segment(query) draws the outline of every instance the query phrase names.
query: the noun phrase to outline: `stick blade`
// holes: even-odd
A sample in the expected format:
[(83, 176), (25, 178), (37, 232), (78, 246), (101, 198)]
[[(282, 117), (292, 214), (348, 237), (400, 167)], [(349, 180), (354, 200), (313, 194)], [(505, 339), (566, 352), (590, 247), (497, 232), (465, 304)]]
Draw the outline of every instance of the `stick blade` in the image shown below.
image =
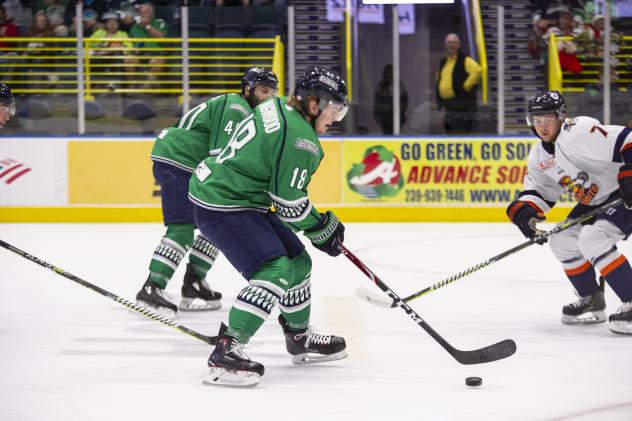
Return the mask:
[(479, 364), (491, 362), (509, 357), (515, 353), (517, 348), (515, 343), (512, 339), (507, 339), (497, 343), (477, 350), (465, 351), (455, 350), (452, 354), (459, 363), (466, 365)]
[(378, 307), (387, 308), (393, 308), (393, 301), (375, 293), (367, 288), (361, 286), (356, 288), (355, 292), (356, 296), (364, 301), (369, 303)]

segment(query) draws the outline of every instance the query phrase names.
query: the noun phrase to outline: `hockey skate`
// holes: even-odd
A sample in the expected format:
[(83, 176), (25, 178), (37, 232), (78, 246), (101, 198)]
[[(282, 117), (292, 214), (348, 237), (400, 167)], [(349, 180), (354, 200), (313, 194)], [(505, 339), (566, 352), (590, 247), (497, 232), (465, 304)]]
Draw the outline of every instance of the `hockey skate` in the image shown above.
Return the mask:
[(561, 321), (565, 324), (587, 324), (602, 323), (606, 321), (605, 309), (606, 307), (604, 296), (603, 282), (601, 282), (599, 289), (592, 294), (581, 298), (577, 301), (563, 307), (562, 311), (563, 315)]
[(622, 303), (622, 304), (616, 313), (609, 316), (609, 328), (612, 332), (620, 334), (632, 334), (632, 301), (628, 301)]
[(261, 376), (263, 376), (265, 370), (262, 364), (252, 361), (243, 351), (244, 344), (241, 343), (235, 338), (222, 334), (222, 328), (215, 348), (208, 360), (209, 373), (202, 382), (206, 384), (233, 387), (252, 387), (257, 385)]
[(301, 330), (291, 330), (286, 321), (281, 314), (278, 320), (282, 327), (284, 332), (286, 343), (286, 349), (291, 355), (293, 364), (308, 364), (339, 360), (347, 357), (346, 346), (345, 340), (341, 337), (330, 335), (324, 335), (317, 333), (312, 326)]
[(198, 311), (215, 310), (221, 308), (221, 293), (213, 291), (204, 279), (200, 278), (195, 272), (190, 262), (187, 267), (181, 291), (182, 297), (179, 305), (179, 309), (185, 311)]
[(136, 303), (141, 306), (148, 308), (168, 318), (173, 319), (177, 312), (177, 307), (165, 295), (164, 289), (155, 284), (148, 279), (136, 296)]

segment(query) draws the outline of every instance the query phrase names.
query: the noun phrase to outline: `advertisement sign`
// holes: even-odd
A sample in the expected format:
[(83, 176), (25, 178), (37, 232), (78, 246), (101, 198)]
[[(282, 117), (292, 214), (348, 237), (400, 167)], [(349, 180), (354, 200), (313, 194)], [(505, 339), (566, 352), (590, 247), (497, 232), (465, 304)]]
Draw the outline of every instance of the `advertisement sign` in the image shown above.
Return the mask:
[[(352, 5), (353, 9), (357, 4), (357, 14), (358, 22), (360, 23), (385, 24), (384, 12), (384, 8), (382, 5), (372, 4), (364, 4), (359, 1), (356, 5)], [(345, 0), (327, 0), (327, 20), (330, 22), (344, 22), (344, 15), (346, 8), (346, 4)]]
[(399, 23), (399, 31), (400, 35), (409, 35), (415, 33), (415, 12), (414, 5), (398, 5)]
[(88, 204), (93, 205), (160, 205), (159, 191), (152, 174), (152, 163), (150, 157), (153, 141), (141, 140), (111, 141), (72, 141), (68, 141), (68, 175), (69, 179), (68, 196), (68, 203), (72, 205)]
[(345, 191), (344, 205), (383, 205), (431, 207), (503, 207), (515, 199), (517, 194), (522, 190), (523, 180), (527, 172), (527, 156), (534, 141), (529, 139), (448, 139), (444, 138), (430, 139), (391, 140), (379, 139), (346, 141), (344, 147)]
[(3, 138), (0, 142), (0, 206), (28, 206), (51, 205), (66, 205), (67, 189), (66, 154), (65, 141), (60, 139), (30, 138)]

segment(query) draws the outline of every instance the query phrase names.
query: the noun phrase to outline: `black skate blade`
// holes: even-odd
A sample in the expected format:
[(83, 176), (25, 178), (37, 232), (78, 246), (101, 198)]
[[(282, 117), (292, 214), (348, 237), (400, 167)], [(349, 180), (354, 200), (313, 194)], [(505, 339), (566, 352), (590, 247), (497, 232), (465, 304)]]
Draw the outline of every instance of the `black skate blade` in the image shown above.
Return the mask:
[(451, 353), (456, 360), (460, 363), (466, 365), (478, 364), (491, 362), (503, 359), (509, 357), (515, 353), (517, 348), (515, 341), (508, 339), (478, 350), (467, 351), (455, 350)]

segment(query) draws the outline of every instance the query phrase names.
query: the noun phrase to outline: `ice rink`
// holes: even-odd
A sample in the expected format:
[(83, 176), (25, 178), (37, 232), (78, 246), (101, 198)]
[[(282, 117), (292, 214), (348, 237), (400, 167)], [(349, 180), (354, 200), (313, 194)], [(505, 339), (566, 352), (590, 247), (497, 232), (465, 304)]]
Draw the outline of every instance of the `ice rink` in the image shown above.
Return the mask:
[[(370, 281), (345, 257), (332, 258), (308, 246), (314, 265), (312, 277), (312, 323), (324, 333), (341, 335), (347, 339), (349, 358), (331, 364), (292, 366), (276, 316), (267, 321), (254, 340), (264, 344), (247, 350), (251, 358), (264, 364), (267, 372), (255, 389), (232, 389), (202, 385), (210, 347), (190, 336), (130, 313), (119, 304), (4, 249), (0, 249), (0, 421), (147, 420), (276, 420), (525, 420), (632, 421), (632, 338), (611, 334), (606, 324), (570, 327), (560, 324), (561, 307), (576, 298), (548, 247), (535, 245), (409, 304), (448, 341), (461, 350), (476, 349), (507, 338), (516, 340), (518, 351), (512, 358), (472, 367), (459, 364), (400, 309), (381, 309), (360, 301), (353, 293), (357, 286), (371, 286)], [(523, 242), (520, 232), (510, 224), (444, 224), (347, 224), (346, 246), (403, 297)], [(131, 301), (146, 278), (149, 259), (164, 230), (160, 224), (0, 224), (0, 239)], [(245, 283), (222, 256), (208, 276), (210, 284), (225, 295), (222, 309), (214, 312), (178, 314), (177, 322), (205, 334), (215, 335), (234, 298)], [(183, 270), (182, 266), (166, 290), (178, 299)], [(463, 382), (467, 376), (483, 377), (482, 388), (467, 388)], [(608, 315), (621, 304), (607, 288)], [(620, 249), (632, 259), (632, 241), (623, 243)]]

